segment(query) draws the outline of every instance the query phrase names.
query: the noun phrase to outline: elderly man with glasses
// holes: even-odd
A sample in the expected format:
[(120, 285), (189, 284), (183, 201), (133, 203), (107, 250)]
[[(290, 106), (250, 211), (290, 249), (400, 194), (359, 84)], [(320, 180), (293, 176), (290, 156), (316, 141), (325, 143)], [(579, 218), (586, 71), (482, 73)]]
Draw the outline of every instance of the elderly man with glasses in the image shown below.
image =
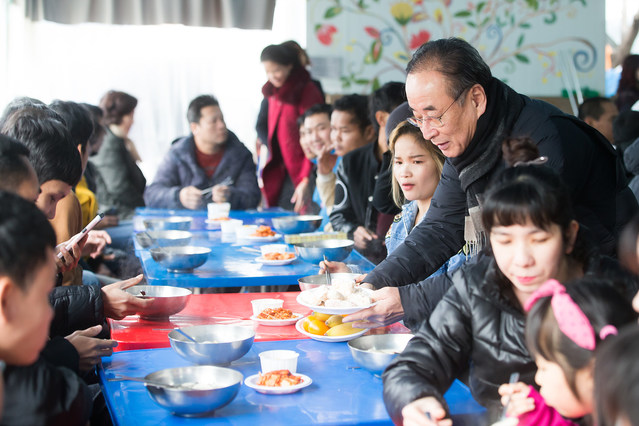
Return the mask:
[[(393, 296), (398, 307), (400, 301), (414, 304), (415, 294), (407, 284), (417, 282), (426, 278), (463, 247), (466, 253), (475, 254), (481, 249), (486, 240), (480, 219), (481, 198), (492, 177), (504, 166), (501, 149), (503, 140), (508, 137), (530, 137), (537, 145), (541, 156), (549, 158), (545, 165), (558, 170), (571, 191), (578, 219), (605, 254), (614, 254), (619, 231), (639, 207), (629, 190), (613, 148), (599, 133), (575, 117), (565, 114), (550, 104), (521, 95), (493, 76), (489, 68), (475, 48), (461, 39), (452, 38), (433, 41), (423, 45), (417, 50), (407, 67), (406, 92), (409, 106), (413, 113), (408, 122), (420, 128), (425, 138), (440, 148), (447, 158), (441, 179), (425, 219), (412, 231), (403, 244), (369, 274), (365, 281), (377, 287), (404, 286), (399, 289), (384, 289), (384, 296)], [(380, 302), (377, 307), (353, 315), (354, 319), (389, 317), (385, 311), (393, 308)]]

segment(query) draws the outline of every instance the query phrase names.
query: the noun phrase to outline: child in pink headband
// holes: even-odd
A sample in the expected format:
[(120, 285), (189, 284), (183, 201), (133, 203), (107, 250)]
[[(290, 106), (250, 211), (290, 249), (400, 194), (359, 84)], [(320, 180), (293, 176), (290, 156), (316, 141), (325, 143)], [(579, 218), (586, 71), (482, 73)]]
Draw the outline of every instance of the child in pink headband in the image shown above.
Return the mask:
[[(524, 307), (528, 313), (526, 324), (526, 343), (538, 367), (535, 380), (540, 387), (539, 393), (532, 387), (520, 382), (512, 385), (502, 385), (499, 390), (504, 404), (509, 400), (508, 416), (519, 417), (519, 425), (563, 425), (592, 424), (594, 386), (593, 377), (594, 362), (600, 343), (617, 334), (618, 328), (637, 321), (637, 315), (632, 309), (630, 302), (607, 282), (587, 276), (565, 286), (554, 280), (546, 281), (530, 298)], [(580, 420), (576, 424), (569, 419)]]

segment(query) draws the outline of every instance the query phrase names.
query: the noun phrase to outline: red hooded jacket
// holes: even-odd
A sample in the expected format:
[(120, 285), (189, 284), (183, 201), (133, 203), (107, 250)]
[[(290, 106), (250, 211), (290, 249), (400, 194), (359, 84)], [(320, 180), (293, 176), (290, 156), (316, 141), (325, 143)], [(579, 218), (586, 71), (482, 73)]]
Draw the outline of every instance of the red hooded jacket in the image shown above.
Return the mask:
[(276, 88), (268, 81), (262, 88), (263, 95), (268, 98), (268, 136), (269, 158), (263, 170), (262, 175), (264, 186), (262, 190), (269, 207), (277, 206), (281, 189), (287, 173), (296, 187), (305, 178), (309, 176), (313, 164), (305, 157), (300, 144), (297, 120), (309, 107), (319, 103), (324, 103), (323, 96), (315, 84), (311, 81), (309, 73), (303, 67), (293, 70), (282, 87)]

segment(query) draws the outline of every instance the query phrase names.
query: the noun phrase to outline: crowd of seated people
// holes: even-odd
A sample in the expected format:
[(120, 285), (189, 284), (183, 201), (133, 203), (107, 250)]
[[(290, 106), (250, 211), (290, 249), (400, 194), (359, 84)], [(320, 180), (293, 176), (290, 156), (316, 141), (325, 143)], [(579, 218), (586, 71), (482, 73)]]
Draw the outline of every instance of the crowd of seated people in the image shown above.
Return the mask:
[[(147, 183), (137, 163), (142, 159), (129, 135), (138, 99), (124, 92), (108, 91), (97, 106), (62, 100), (45, 103), (25, 96), (11, 101), (0, 118), (0, 356), (4, 392), (0, 424), (109, 424), (109, 419), (94, 368), (118, 343), (111, 339), (106, 318), (120, 319), (153, 302), (126, 294), (125, 289), (144, 280), (107, 261), (110, 281), (92, 259), (102, 259), (110, 248), (109, 227), (129, 219), (140, 206), (174, 209), (205, 209), (208, 203), (228, 202), (235, 211), (274, 206), (298, 213), (320, 212), (325, 230), (343, 231), (376, 267), (360, 280), (371, 289), (375, 305), (343, 318), (356, 326), (379, 327), (401, 320), (416, 335), (383, 373), (384, 403), (396, 424), (446, 425), (452, 421), (443, 395), (455, 379), (464, 380), (490, 420), (497, 420), (504, 411), (522, 424), (637, 425), (637, 346), (639, 299), (639, 204), (629, 185), (639, 153), (639, 133), (631, 110), (619, 114), (614, 100), (596, 97), (585, 101), (576, 117), (519, 93), (495, 77), (476, 49), (460, 38), (433, 40), (417, 49), (407, 67), (406, 82), (388, 82), (367, 95), (351, 93), (326, 104), (320, 84), (311, 79), (302, 50), (290, 43), (267, 46), (260, 56), (268, 78), (258, 124), (261, 149), (268, 150), (266, 164), (258, 168), (248, 147), (226, 126), (220, 103), (213, 94), (201, 94), (191, 101), (186, 112), (190, 132), (172, 142), (152, 182)], [(99, 212), (108, 213), (100, 227), (73, 244), (68, 243)], [(320, 262), (320, 269), (342, 273), (348, 266), (335, 262)], [(122, 262), (135, 256), (124, 251), (116, 256)], [(508, 383), (512, 373), (519, 373), (519, 381)]]

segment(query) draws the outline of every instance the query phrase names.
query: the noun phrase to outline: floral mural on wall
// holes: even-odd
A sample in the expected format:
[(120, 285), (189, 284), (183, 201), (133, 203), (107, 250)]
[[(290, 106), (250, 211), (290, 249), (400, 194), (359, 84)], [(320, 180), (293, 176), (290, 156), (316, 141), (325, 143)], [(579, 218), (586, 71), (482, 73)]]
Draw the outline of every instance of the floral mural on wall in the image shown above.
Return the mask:
[(342, 71), (339, 79), (343, 92), (369, 92), (389, 80), (403, 80), (405, 67), (415, 50), (424, 43), (434, 39), (456, 36), (467, 40), (478, 49), (496, 76), (523, 91), (538, 91), (533, 95), (559, 95), (569, 76), (572, 82), (578, 78), (582, 90), (588, 86), (603, 89), (603, 2), (596, 0), (497, 0), (474, 1), (453, 0), (308, 0), (308, 50), (310, 55), (318, 57), (336, 55), (342, 57)]

